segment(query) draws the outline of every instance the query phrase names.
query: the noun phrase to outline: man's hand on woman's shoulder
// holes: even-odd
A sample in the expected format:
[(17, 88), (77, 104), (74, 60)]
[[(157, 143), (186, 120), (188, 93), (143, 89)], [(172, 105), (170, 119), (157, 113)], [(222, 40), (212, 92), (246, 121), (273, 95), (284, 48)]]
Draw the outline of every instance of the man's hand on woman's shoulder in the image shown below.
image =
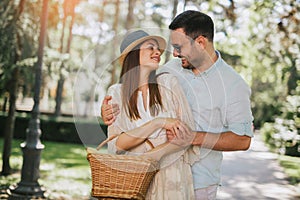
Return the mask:
[(120, 110), (118, 104), (109, 104), (109, 101), (112, 100), (112, 96), (105, 96), (102, 102), (101, 109), (101, 116), (104, 123), (109, 126), (110, 125), (116, 120), (116, 116), (120, 113)]

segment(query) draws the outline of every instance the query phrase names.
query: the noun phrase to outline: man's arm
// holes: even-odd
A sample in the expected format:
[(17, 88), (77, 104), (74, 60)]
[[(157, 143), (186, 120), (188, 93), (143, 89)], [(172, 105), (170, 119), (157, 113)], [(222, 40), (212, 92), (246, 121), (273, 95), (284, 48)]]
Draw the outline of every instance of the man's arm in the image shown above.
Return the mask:
[(192, 145), (201, 146), (201, 147), (215, 150), (220, 151), (231, 151), (248, 150), (250, 146), (251, 141), (251, 137), (244, 135), (238, 135), (232, 132), (226, 132), (218, 134), (213, 133), (199, 132), (192, 132), (196, 135), (192, 143)]
[(177, 126), (178, 131), (167, 131), (167, 137), (169, 142), (182, 146), (186, 146), (190, 144), (201, 147), (218, 151), (234, 151), (245, 150), (249, 149), (251, 141), (251, 137), (244, 135), (238, 135), (232, 132), (215, 133), (199, 132), (195, 132), (189, 129), (189, 127), (184, 124), (179, 125), (181, 126)]
[(104, 123), (109, 126), (110, 125), (115, 121), (116, 117), (120, 112), (118, 104), (111, 104), (107, 103), (111, 100), (112, 100), (112, 96), (105, 96), (104, 100), (102, 101), (101, 110), (101, 116)]

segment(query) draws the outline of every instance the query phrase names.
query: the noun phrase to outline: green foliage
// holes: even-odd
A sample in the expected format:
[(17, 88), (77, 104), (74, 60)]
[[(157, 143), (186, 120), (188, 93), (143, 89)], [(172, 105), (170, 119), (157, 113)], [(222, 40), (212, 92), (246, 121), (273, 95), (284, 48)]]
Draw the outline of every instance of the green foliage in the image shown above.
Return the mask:
[(284, 168), (284, 172), (288, 175), (289, 179), (289, 182), (292, 184), (299, 184), (300, 182), (300, 158), (288, 156), (283, 156), (282, 154), (279, 158), (280, 165)]
[[(250, 7), (252, 19), (249, 24), (251, 42), (248, 42), (249, 46), (249, 51), (253, 51), (251, 63), (252, 63), (252, 82), (253, 104), (253, 110), (256, 126), (259, 128), (265, 122), (274, 122), (276, 117), (281, 115), (287, 105), (285, 102), (288, 95), (294, 94), (297, 86), (297, 81), (299, 78), (299, 69), (296, 71), (296, 63), (300, 61), (299, 54), (300, 56), (299, 29), (297, 27), (300, 21), (300, 17), (296, 14), (300, 9), (300, 4), (294, 1), (290, 0), (285, 2), (267, 1), (257, 1)], [(250, 60), (244, 62), (250, 63)]]
[(285, 153), (287, 155), (300, 156), (300, 98), (299, 93), (300, 85), (296, 89), (296, 95), (290, 95), (286, 97), (286, 100), (281, 108), (281, 114), (275, 117), (275, 121), (271, 123), (265, 123), (261, 130), (262, 133), (264, 134), (265, 140), (272, 148), (281, 153)]
[[(103, 123), (103, 122), (99, 120), (99, 123), (96, 123), (91, 120), (87, 119), (83, 119), (80, 121), (76, 121), (76, 126), (72, 117), (54, 117), (43, 115), (39, 118), (41, 118), (41, 124), (40, 124), (42, 132), (41, 139), (43, 141), (52, 141), (70, 143), (83, 143), (93, 145), (98, 145), (103, 138), (105, 138), (103, 134), (107, 134), (107, 127)], [(26, 132), (29, 125), (30, 115), (22, 114), (17, 114), (14, 133), (14, 138), (19, 139), (26, 139)], [(93, 136), (95, 134), (95, 130), (102, 130), (104, 133), (97, 133), (99, 136), (99, 141), (94, 141), (88, 138)], [(0, 127), (1, 127), (5, 127), (5, 121), (6, 117), (0, 114)], [(83, 136), (78, 135), (78, 131), (85, 131), (85, 135)], [(0, 136), (4, 136), (3, 135), (4, 128), (0, 132)]]
[[(14, 18), (14, 12), (16, 12), (16, 8), (8, 1), (1, 1), (0, 4), (0, 36), (1, 34), (0, 41), (0, 88), (4, 88), (7, 80), (10, 80), (11, 76), (14, 66), (14, 62), (16, 55), (16, 53), (14, 47), (16, 44), (16, 35), (15, 37), (16, 29), (16, 24), (12, 23)], [(4, 91), (0, 91), (0, 95)]]
[(13, 70), (17, 67), (20, 69), (20, 79), (18, 79), (21, 85), (25, 83), (28, 85), (33, 84), (32, 77), (33, 73), (32, 68), (36, 60), (35, 56), (35, 52), (37, 49), (37, 43), (36, 43), (38, 35), (36, 33), (37, 28), (38, 30), (39, 21), (36, 14), (39, 14), (38, 4), (36, 2), (28, 1), (9, 1), (5, 0), (0, 2), (0, 36), (0, 88), (4, 89), (0, 91), (0, 95), (9, 89), (10, 85), (9, 81), (12, 79)]
[(276, 141), (273, 136), (276, 131), (273, 125), (273, 123), (264, 123), (264, 124), (261, 128), (260, 130), (263, 135), (263, 141), (264, 139), (265, 143), (267, 143), (270, 148), (274, 150), (274, 148), (275, 150), (277, 146), (276, 143), (275, 145)]

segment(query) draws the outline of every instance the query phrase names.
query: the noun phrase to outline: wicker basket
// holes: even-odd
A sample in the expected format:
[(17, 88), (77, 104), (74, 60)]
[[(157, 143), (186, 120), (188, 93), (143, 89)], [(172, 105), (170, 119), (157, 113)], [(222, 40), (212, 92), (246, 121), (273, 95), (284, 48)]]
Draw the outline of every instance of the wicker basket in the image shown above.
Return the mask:
[[(111, 154), (104, 154), (99, 152), (95, 149), (87, 148), (87, 158), (90, 164), (91, 169), (92, 181), (92, 196), (101, 199), (111, 199), (115, 198), (122, 199), (145, 199), (146, 194), (149, 186), (155, 174), (157, 173), (159, 164), (155, 160), (142, 156), (117, 155)], [(103, 142), (100, 146), (102, 146), (110, 140), (110, 139)]]

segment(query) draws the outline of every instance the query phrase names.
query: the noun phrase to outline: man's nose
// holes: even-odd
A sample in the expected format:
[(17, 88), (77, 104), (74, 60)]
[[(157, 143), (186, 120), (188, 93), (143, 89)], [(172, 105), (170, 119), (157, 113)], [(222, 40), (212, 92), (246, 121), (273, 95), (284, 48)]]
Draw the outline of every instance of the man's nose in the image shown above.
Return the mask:
[(173, 56), (175, 57), (179, 57), (180, 55), (180, 54), (174, 47), (173, 52)]

